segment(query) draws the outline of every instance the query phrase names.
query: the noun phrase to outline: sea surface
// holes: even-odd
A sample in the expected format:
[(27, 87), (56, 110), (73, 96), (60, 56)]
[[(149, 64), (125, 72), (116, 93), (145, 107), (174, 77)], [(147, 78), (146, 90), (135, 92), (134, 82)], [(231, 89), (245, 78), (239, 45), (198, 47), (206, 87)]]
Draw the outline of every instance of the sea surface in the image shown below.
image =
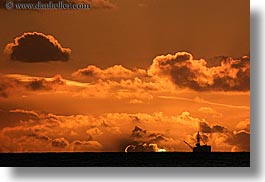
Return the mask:
[(185, 152), (181, 153), (177, 152), (163, 153), (120, 153), (113, 153), (0, 153), (0, 166), (5, 167), (9, 166), (10, 167), (250, 167), (250, 152), (232, 153), (217, 152), (207, 153), (197, 153)]

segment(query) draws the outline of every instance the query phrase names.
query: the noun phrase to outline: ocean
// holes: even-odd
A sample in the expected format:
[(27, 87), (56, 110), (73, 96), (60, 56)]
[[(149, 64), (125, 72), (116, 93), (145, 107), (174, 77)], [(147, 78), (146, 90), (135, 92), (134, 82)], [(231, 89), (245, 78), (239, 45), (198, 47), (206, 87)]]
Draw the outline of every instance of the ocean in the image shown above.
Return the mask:
[(150, 153), (121, 153), (116, 152), (112, 153), (0, 153), (0, 166), (5, 167), (250, 167), (250, 152), (231, 153), (223, 152), (201, 153), (181, 152)]

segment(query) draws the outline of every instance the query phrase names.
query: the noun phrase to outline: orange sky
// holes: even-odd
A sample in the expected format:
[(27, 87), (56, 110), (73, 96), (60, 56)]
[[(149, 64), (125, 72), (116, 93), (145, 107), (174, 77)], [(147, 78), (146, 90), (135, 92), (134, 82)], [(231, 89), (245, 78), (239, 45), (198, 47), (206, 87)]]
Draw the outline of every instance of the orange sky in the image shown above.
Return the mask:
[(6, 18), (0, 22), (2, 29), (0, 33), (0, 47), (3, 51), (0, 57), (0, 141), (0, 152), (91, 151), (123, 151), (127, 145), (156, 144), (158, 148), (163, 148), (169, 151), (191, 151), (183, 142), (183, 139), (193, 145), (196, 132), (200, 131), (205, 141), (212, 146), (212, 151), (249, 151), (250, 141), (250, 86), (249, 73), (250, 67), (249, 48), (249, 3), (245, 1), (197, 1), (193, 0), (181, 1), (171, 0), (167, 1), (137, 0), (112, 0), (113, 8), (107, 9), (101, 8), (85, 11), (8, 11), (0, 8), (0, 15)]

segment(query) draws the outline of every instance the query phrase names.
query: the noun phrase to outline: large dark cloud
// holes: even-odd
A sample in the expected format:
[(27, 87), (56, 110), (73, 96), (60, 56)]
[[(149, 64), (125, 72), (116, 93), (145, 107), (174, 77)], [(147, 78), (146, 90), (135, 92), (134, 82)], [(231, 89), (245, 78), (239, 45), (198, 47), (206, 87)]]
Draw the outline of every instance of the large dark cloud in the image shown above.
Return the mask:
[(216, 61), (215, 66), (213, 63), (209, 64), (206, 60), (202, 59), (198, 60), (194, 59), (190, 53), (183, 52), (179, 52), (174, 55), (159, 56), (154, 59), (152, 64), (148, 72), (154, 76), (166, 76), (174, 83), (181, 88), (188, 88), (199, 91), (205, 91), (209, 90), (220, 91), (249, 91), (250, 87), (250, 61), (249, 57), (243, 57), (238, 59), (234, 59), (227, 57), (220, 57), (223, 59)]
[(14, 43), (10, 43), (5, 47), (5, 51), (4, 51), (10, 58), (12, 60), (31, 63), (38, 62), (61, 61), (68, 61), (71, 51), (69, 48), (63, 48), (59, 42), (52, 36), (50, 35), (46, 35), (42, 33), (34, 32), (27, 32), (20, 36), (15, 38)]

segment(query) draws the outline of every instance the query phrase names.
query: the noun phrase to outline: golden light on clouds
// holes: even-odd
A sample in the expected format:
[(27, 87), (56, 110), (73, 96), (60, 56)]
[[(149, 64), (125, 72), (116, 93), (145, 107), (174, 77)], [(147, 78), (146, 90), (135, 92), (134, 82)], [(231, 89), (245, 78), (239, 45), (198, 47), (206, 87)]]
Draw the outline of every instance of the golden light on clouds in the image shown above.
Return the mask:
[[(209, 1), (195, 3), (192, 7), (187, 1), (147, 1), (143, 2), (137, 1), (86, 0), (82, 3), (90, 3), (93, 11), (35, 12), (33, 17), (14, 10), (3, 23), (0, 46), (4, 48), (0, 63), (0, 142), (0, 152), (190, 152), (191, 150), (183, 141), (192, 145), (196, 144), (196, 135), (199, 130), (204, 142), (212, 146), (212, 151), (229, 152), (250, 151), (250, 66), (249, 43), (249, 22), (245, 21), (249, 6), (243, 2), (231, 2), (229, 8), (225, 3)], [(187, 9), (198, 16), (187, 14)], [(0, 14), (6, 15), (8, 11), (1, 10)], [(227, 32), (227, 25), (231, 25), (231, 31)], [(80, 1), (70, 1), (74, 3), (82, 2)], [(216, 10), (217, 4), (221, 10)], [(12, 20), (17, 20), (15, 26)], [(1, 1), (1, 8), (5, 2)], [(227, 13), (223, 13), (224, 7)], [(206, 3), (208, 8), (205, 12)]]
[[(49, 100), (45, 98), (60, 98), (64, 100), (77, 100), (81, 99), (87, 103), (81, 106), (76, 102), (72, 102), (71, 107), (96, 107), (91, 110), (87, 109), (83, 114), (59, 115), (52, 113), (40, 112), (41, 108), (34, 106), (36, 110), (13, 109), (0, 111), (7, 117), (13, 117), (14, 127), (3, 127), (1, 131), (1, 138), (8, 142), (2, 144), (1, 150), (7, 152), (50, 151), (137, 151), (157, 152), (161, 149), (168, 151), (190, 151), (182, 141), (186, 140), (194, 144), (193, 134), (200, 130), (204, 138), (212, 144), (214, 151), (249, 151), (249, 143), (246, 139), (249, 135), (249, 90), (238, 81), (238, 75), (247, 74), (243, 77), (248, 77), (249, 62), (248, 58), (234, 60), (230, 58), (221, 61), (219, 66), (208, 67), (205, 60), (193, 60), (193, 56), (188, 53), (178, 53), (174, 56), (168, 55), (155, 58), (152, 65), (145, 70), (136, 68), (131, 70), (119, 65), (104, 69), (93, 66), (78, 70), (71, 75), (74, 81), (65, 79), (59, 74), (51, 78), (36, 77), (14, 74), (2, 74), (1, 95), (3, 100), (9, 100), (22, 107), (24, 103), (32, 102), (44, 103), (48, 106), (53, 104), (60, 109), (56, 112), (64, 113), (64, 106), (54, 100)], [(221, 85), (220, 78), (223, 82), (230, 81), (225, 83), (226, 89), (214, 83), (217, 78)], [(205, 76), (212, 78), (205, 86), (204, 80), (196, 78)], [(230, 117), (235, 112), (240, 112), (241, 118), (237, 119)], [(11, 98), (24, 96), (20, 104)], [(120, 112), (125, 108), (130, 108), (130, 112)], [(186, 73), (177, 71), (184, 66)], [(231, 101), (236, 97), (241, 98), (235, 103)], [(191, 74), (191, 79), (183, 82)], [(40, 96), (36, 102), (35, 94)], [(230, 84), (231, 80), (239, 85)], [(92, 105), (99, 101), (101, 105)], [(223, 75), (217, 74), (222, 69)], [(217, 97), (211, 98), (214, 93)], [(24, 119), (20, 120), (22, 114)]]

